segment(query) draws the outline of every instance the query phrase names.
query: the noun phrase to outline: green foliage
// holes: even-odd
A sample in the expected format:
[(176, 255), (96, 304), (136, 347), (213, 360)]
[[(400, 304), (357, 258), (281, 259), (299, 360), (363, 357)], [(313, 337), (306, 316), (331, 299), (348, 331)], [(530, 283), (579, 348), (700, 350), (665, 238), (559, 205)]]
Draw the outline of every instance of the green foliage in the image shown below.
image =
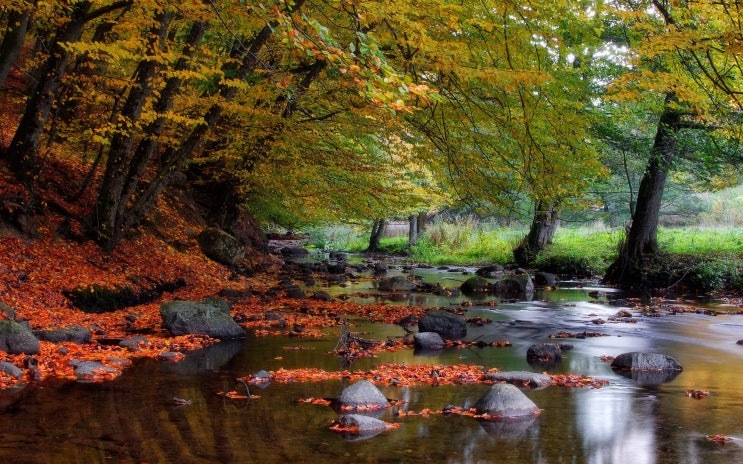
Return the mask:
[(311, 228), (306, 231), (309, 241), (309, 246), (316, 249), (326, 251), (330, 250), (354, 252), (359, 252), (364, 250), (368, 245), (369, 240), (368, 231), (364, 232), (361, 228), (337, 224), (329, 226)]
[(743, 255), (743, 229), (731, 227), (725, 228), (678, 228), (670, 229), (664, 228), (659, 230), (658, 238), (661, 249), (668, 253), (681, 254), (705, 254), (734, 253)]
[(695, 287), (707, 292), (718, 291), (733, 290), (740, 289), (743, 284), (743, 267), (741, 264), (741, 255), (724, 255), (703, 260), (695, 264), (691, 269), (692, 278), (695, 282)]
[(616, 245), (623, 232), (617, 229), (585, 228), (560, 228), (556, 233), (553, 244), (537, 256), (533, 264), (537, 268), (564, 275), (580, 277), (589, 277), (603, 274), (616, 252)]
[(486, 223), (484, 224), (471, 216), (467, 216), (458, 219), (453, 222), (437, 220), (428, 226), (417, 244), (411, 248), (411, 256), (414, 260), (435, 265), (444, 264), (465, 264), (508, 263), (513, 261), (512, 251), (523, 235), (523, 230), (496, 227)]

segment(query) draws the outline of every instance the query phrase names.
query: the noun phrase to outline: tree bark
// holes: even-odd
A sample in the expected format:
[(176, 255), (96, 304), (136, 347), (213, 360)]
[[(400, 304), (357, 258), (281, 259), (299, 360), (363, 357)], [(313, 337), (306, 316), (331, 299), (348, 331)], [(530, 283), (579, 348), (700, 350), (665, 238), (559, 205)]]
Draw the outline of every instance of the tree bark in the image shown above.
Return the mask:
[(518, 246), (513, 250), (514, 258), (519, 266), (527, 266), (547, 245), (551, 244), (558, 226), (559, 226), (558, 207), (554, 202), (550, 204), (541, 200), (536, 203), (533, 219), (528, 233)]
[(409, 225), (408, 242), (408, 246), (411, 247), (417, 244), (418, 238), (418, 215), (411, 215), (408, 219)]
[[(640, 279), (640, 271), (647, 258), (658, 252), (657, 233), (661, 202), (669, 169), (676, 155), (677, 133), (681, 125), (681, 115), (667, 104), (660, 118), (649, 160), (638, 190), (634, 213), (624, 242), (620, 247), (617, 259), (608, 269), (604, 279), (606, 283), (621, 284), (636, 282)], [(671, 101), (669, 96), (667, 103)]]
[(50, 54), (41, 66), (37, 83), (31, 91), (23, 115), (5, 156), (9, 164), (18, 177), (33, 191), (33, 180), (38, 174), (38, 157), (39, 141), (55, 100), (55, 95), (61, 84), (61, 79), (67, 67), (71, 55), (63, 49), (62, 44), (79, 40), (87, 23), (98, 17), (131, 4), (131, 0), (114, 3), (91, 12), (92, 1), (84, 1), (75, 3), (70, 12), (68, 21), (59, 29), (52, 43)]
[(174, 11), (164, 11), (156, 15), (156, 23), (149, 32), (148, 37), (147, 56), (140, 62), (136, 72), (136, 78), (119, 115), (125, 127), (113, 136), (108, 153), (106, 166), (95, 208), (94, 217), (97, 235), (96, 239), (106, 251), (111, 251), (121, 235), (121, 219), (127, 204), (123, 192), (128, 179), (135, 133), (134, 126), (140, 120), (144, 104), (153, 92), (153, 82), (160, 66), (154, 57), (165, 39), (172, 20), (175, 16)]
[(369, 242), (369, 245), (366, 251), (371, 252), (375, 252), (380, 250), (380, 244), (381, 240), (384, 235), (386, 229), (387, 221), (384, 219), (375, 219), (372, 224), (372, 229)]
[(23, 47), (30, 17), (33, 9), (36, 3), (36, 0), (26, 3), (27, 8), (22, 11), (10, 10), (8, 14), (7, 28), (0, 46), (0, 88), (3, 87), (13, 65), (17, 59)]

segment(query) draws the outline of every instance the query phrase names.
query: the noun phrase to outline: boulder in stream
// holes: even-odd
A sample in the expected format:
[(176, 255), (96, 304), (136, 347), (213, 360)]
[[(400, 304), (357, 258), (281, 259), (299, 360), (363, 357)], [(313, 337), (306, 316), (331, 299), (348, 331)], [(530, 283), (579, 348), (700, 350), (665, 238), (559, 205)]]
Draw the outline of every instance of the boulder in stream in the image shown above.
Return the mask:
[(345, 388), (337, 398), (337, 402), (341, 407), (353, 409), (358, 408), (378, 408), (383, 409), (387, 407), (389, 403), (386, 397), (382, 393), (372, 382), (365, 380), (360, 380)]
[(395, 277), (383, 278), (378, 282), (378, 290), (388, 292), (411, 292), (417, 288), (415, 283), (409, 280), (404, 276), (393, 276)]
[(484, 375), (485, 379), (501, 382), (532, 388), (540, 388), (548, 386), (552, 384), (552, 380), (550, 376), (545, 374), (526, 371), (512, 371), (506, 372), (489, 373)]
[(634, 352), (622, 353), (614, 359), (611, 365), (612, 369), (630, 371), (679, 371), (683, 370), (682, 366), (672, 357), (668, 355), (659, 353)]
[(460, 287), (461, 292), (465, 294), (471, 294), (484, 293), (488, 291), (489, 285), (488, 281), (484, 278), (480, 276), (474, 276), (467, 279)]
[(231, 316), (229, 303), (224, 300), (211, 298), (200, 301), (172, 301), (163, 303), (160, 308), (160, 313), (165, 327), (175, 336), (189, 334), (203, 334), (222, 340), (246, 337), (246, 331), (237, 324)]
[(446, 343), (443, 339), (438, 333), (434, 332), (419, 332), (414, 335), (415, 348), (426, 350), (433, 349), (439, 349), (445, 347)]
[(515, 386), (511, 384), (494, 384), (489, 391), (477, 401), (474, 406), (479, 414), (487, 414), (496, 418), (509, 418), (531, 416), (539, 414), (540, 410), (524, 393)]
[(465, 318), (444, 310), (432, 310), (421, 317), (418, 323), (419, 332), (437, 332), (443, 339), (456, 340), (465, 337), (467, 333), (467, 328)]

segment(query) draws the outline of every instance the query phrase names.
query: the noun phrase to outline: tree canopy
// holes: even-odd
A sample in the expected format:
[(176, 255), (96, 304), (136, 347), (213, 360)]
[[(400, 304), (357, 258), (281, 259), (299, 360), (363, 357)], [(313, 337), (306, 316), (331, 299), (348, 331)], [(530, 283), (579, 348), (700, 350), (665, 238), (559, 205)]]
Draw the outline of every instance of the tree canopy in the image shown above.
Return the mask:
[[(688, 170), (678, 159), (694, 159), (714, 175), (722, 157), (735, 161), (739, 156), (741, 87), (739, 14), (733, 2), (643, 2), (568, 0), (539, 5), (501, 0), (462, 3), (448, 0), (402, 1), (309, 0), (176, 2), (171, 0), (97, 0), (53, 1), (13, 0), (2, 7), (2, 19), (7, 26), (0, 45), (0, 84), (12, 72), (25, 87), (26, 100), (15, 102), (22, 116), (3, 156), (35, 201), (35, 185), (44, 174), (48, 157), (59, 152), (86, 166), (90, 175), (78, 194), (92, 191), (94, 199), (83, 221), (91, 236), (109, 251), (156, 206), (161, 193), (180, 175), (209, 193), (226, 229), (236, 208), (246, 208), (263, 221), (294, 227), (319, 221), (403, 217), (455, 201), (478, 205), (510, 205), (515, 197), (528, 199), (535, 211), (553, 214), (578, 203), (612, 167), (629, 165), (615, 154), (641, 150), (632, 131), (644, 131), (654, 113), (672, 139), (701, 128), (714, 136), (689, 135), (671, 149), (674, 167)], [(644, 147), (651, 158), (659, 151)]]

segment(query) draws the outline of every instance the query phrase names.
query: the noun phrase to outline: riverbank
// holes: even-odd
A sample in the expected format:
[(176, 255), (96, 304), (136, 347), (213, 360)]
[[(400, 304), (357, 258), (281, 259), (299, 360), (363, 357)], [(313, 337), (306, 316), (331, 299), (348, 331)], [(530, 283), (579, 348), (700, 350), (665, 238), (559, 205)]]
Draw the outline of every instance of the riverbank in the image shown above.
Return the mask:
[[(697, 226), (681, 228), (660, 228), (659, 233), (660, 253), (646, 266), (644, 274), (637, 279), (645, 284), (642, 290), (653, 294), (676, 293), (695, 295), (712, 294), (716, 296), (731, 295), (740, 296), (743, 285), (743, 229), (727, 226)], [(387, 237), (381, 240), (381, 252), (428, 264), (461, 266), (494, 264), (513, 265), (513, 250), (528, 231), (511, 227), (506, 228), (469, 218), (461, 220), (434, 221), (415, 246), (409, 247), (406, 236)], [(532, 268), (557, 274), (569, 278), (600, 278), (615, 259), (618, 245), (624, 237), (623, 228), (589, 227), (563, 227), (558, 229), (552, 244), (538, 255), (531, 264)], [(358, 228), (336, 226), (311, 230), (304, 243), (317, 249), (338, 249), (361, 253), (368, 244), (368, 233)]]

